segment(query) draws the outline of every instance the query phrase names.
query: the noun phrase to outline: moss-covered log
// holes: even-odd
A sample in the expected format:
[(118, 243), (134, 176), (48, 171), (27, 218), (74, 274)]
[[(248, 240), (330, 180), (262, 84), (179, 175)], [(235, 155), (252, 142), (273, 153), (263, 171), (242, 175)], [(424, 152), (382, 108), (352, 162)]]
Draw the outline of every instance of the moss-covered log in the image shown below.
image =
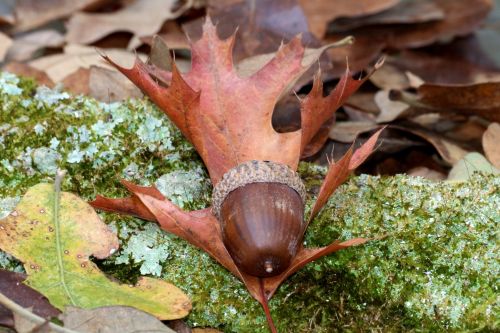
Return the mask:
[[(433, 183), (422, 179), (403, 176), (383, 178), (367, 176), (354, 177), (336, 193), (306, 234), (306, 246), (325, 245), (335, 239), (346, 239), (358, 236), (378, 238), (366, 245), (341, 251), (311, 264), (288, 280), (271, 301), (271, 308), (280, 332), (391, 331), (426, 331), (441, 332), (471, 330), (495, 331), (500, 320), (498, 281), (500, 274), (498, 233), (500, 218), (500, 176), (475, 174), (468, 183)], [(75, 97), (59, 91), (35, 87), (31, 82), (3, 72), (0, 76), (0, 214), (7, 214), (28, 187), (51, 179), (57, 166), (68, 170), (63, 190), (75, 192), (89, 200), (97, 194), (120, 196), (127, 194), (118, 182), (121, 177), (142, 184), (156, 184), (164, 194), (185, 209), (197, 209), (209, 205), (210, 185), (203, 166), (194, 150), (164, 116), (147, 101), (106, 104), (81, 96)], [(132, 281), (142, 274), (158, 276), (173, 282), (192, 297), (194, 308), (188, 319), (190, 325), (216, 327), (227, 332), (267, 332), (265, 318), (258, 304), (252, 300), (241, 283), (205, 254), (179, 239), (163, 232), (155, 225), (132, 218), (102, 213), (106, 222), (120, 234), (122, 249), (99, 266), (122, 281)], [(304, 162), (299, 167), (313, 198), (325, 169)], [(18, 269), (15, 260), (1, 254), (0, 266)]]

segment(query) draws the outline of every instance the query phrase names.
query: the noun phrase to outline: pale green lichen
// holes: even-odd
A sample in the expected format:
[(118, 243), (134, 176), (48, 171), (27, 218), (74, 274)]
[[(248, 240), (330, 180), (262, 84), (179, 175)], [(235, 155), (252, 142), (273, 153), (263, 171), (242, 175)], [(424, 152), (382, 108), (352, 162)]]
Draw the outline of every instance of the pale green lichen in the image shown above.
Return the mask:
[[(496, 331), (500, 320), (498, 281), (500, 274), (498, 233), (500, 218), (500, 176), (474, 174), (467, 183), (433, 183), (422, 179), (400, 176), (385, 178), (362, 176), (353, 178), (338, 190), (307, 232), (305, 243), (309, 246), (325, 245), (335, 239), (346, 239), (359, 236), (380, 238), (365, 245), (341, 251), (309, 265), (293, 276), (280, 288), (270, 305), (280, 332), (315, 332), (390, 331), (440, 332), (478, 330)], [(156, 183), (164, 194), (189, 210), (208, 207), (210, 192), (206, 171), (192, 147), (157, 109), (145, 100), (106, 104), (83, 97), (69, 97), (57, 90), (36, 89), (31, 82), (3, 73), (0, 82), (0, 148), (2, 152), (0, 166), (0, 207), (10, 207), (29, 186), (51, 179), (50, 170), (55, 166), (69, 170), (63, 189), (75, 192), (89, 200), (98, 194), (120, 197), (127, 194), (118, 181), (122, 176), (142, 185)], [(216, 327), (226, 332), (267, 332), (266, 321), (260, 306), (249, 295), (242, 284), (206, 254), (176, 237), (163, 232), (154, 224), (114, 214), (101, 214), (106, 222), (119, 234), (122, 248), (113, 256), (99, 264), (105, 271), (126, 282), (131, 282), (142, 274), (158, 275), (176, 284), (192, 297), (194, 309), (187, 319), (191, 325)], [(308, 210), (326, 169), (302, 162), (299, 169), (310, 191)], [(2, 255), (0, 265), (14, 270), (16, 262)], [(54, 154), (51, 159), (39, 158), (40, 150)], [(46, 129), (37, 134), (33, 129), (39, 123)]]

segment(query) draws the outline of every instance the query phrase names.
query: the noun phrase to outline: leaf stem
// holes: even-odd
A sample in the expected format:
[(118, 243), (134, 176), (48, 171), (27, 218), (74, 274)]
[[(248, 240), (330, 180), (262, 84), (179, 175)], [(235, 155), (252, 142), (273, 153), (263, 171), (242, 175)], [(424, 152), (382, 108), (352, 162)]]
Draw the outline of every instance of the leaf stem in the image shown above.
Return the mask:
[[(0, 294), (0, 304), (1, 304), (11, 311), (36, 324), (41, 325), (48, 321), (41, 317), (22, 307), (1, 293)], [(48, 324), (53, 331), (60, 333), (79, 333), (79, 332), (69, 329), (63, 327), (50, 322)]]
[(278, 333), (273, 321), (268, 304), (268, 299), (266, 294), (265, 291), (263, 280), (262, 278), (259, 278), (259, 283), (261, 295), (261, 300), (262, 298), (261, 304), (264, 310), (268, 324), (269, 327), (272, 333)]

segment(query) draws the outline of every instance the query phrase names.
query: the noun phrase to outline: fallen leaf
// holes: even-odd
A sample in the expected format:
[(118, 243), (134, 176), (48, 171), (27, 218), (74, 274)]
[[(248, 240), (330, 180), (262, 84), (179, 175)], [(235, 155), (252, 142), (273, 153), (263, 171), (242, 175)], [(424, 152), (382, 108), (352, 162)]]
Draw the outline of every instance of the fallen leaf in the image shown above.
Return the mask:
[(500, 173), (500, 170), (496, 168), (491, 164), (488, 161), (481, 153), (473, 152), (466, 155), (454, 165), (449, 174), (447, 180), (450, 181), (467, 181), (471, 176), (475, 172), (480, 172), (488, 174), (494, 174), (496, 175)]
[(54, 83), (44, 71), (35, 68), (25, 63), (15, 62), (10, 62), (3, 67), (2, 70), (10, 72), (19, 76), (27, 77), (32, 78), (40, 85), (44, 85), (48, 87), (54, 87)]
[(126, 80), (125, 76), (118, 71), (96, 66), (91, 66), (89, 76), (89, 95), (101, 101), (111, 103), (109, 102), (121, 101), (130, 98), (141, 98), (143, 95), (141, 91), (132, 83), (128, 80)]
[(176, 332), (169, 328), (159, 320), (153, 316), (145, 312), (126, 306), (109, 306), (101, 307), (89, 310), (70, 306), (66, 308), (64, 312), (58, 317), (64, 322), (64, 327), (86, 333), (124, 333), (147, 332), (170, 333)]
[(376, 86), (381, 89), (388, 90), (392, 89), (403, 90), (408, 89), (410, 86), (409, 80), (404, 71), (393, 65), (389, 63), (385, 63), (383, 66), (370, 77), (370, 81)]
[(483, 135), (482, 139), (482, 143), (485, 154), (488, 159), (496, 168), (500, 169), (500, 123), (491, 123), (486, 130)]
[(167, 21), (158, 33), (150, 36), (140, 37), (141, 42), (152, 45), (153, 39), (155, 35), (158, 35), (167, 45), (171, 50), (189, 50), (189, 43), (185, 32), (184, 32), (176, 21)]
[(14, 10), (15, 2), (12, 0), (8, 1), (1, 1), (0, 4), (0, 24), (10, 24), (10, 25), (14, 24), (16, 19), (15, 20)]
[(73, 94), (78, 94), (89, 95), (90, 88), (89, 85), (90, 70), (86, 68), (78, 68), (77, 70), (70, 74), (65, 77), (61, 82), (63, 84), (64, 90), (71, 92)]
[[(0, 293), (1, 293), (16, 303), (25, 308), (31, 308), (31, 311), (41, 317), (48, 319), (55, 317), (61, 312), (53, 307), (45, 297), (33, 289), (22, 283), (26, 278), (26, 275), (21, 273), (12, 272), (4, 270), (0, 270)], [(0, 325), (3, 326), (14, 327), (14, 321), (11, 311), (0, 305)]]
[(140, 37), (144, 37), (158, 32), (166, 20), (177, 18), (189, 7), (189, 1), (184, 5), (175, 10), (178, 1), (172, 0), (143, 0), (141, 1), (134, 1), (124, 8), (112, 13), (84, 13), (82, 12), (72, 15), (67, 25), (67, 33), (66, 38), (69, 43), (82, 44), (89, 44), (98, 40), (114, 32), (125, 31), (132, 33), (134, 35), (127, 48), (132, 49), (140, 45)]
[[(468, 59), (454, 58), (450, 52), (439, 54), (432, 54), (424, 51), (410, 50), (405, 50), (397, 57), (389, 57), (387, 61), (389, 65), (395, 66), (404, 72), (408, 71), (421, 78), (424, 82), (434, 84), (470, 84), (481, 83), (489, 81), (500, 81), (500, 71), (488, 68), (485, 68), (475, 64)], [(455, 53), (463, 53), (457, 49)], [(415, 88), (420, 85), (411, 84)], [(468, 46), (473, 48), (473, 45)]]
[(436, 181), (440, 181), (446, 179), (446, 175), (440, 172), (426, 167), (421, 166), (410, 169), (407, 173), (410, 176), (416, 177), (420, 177), (431, 180)]
[[(29, 62), (29, 65), (46, 73), (53, 82), (61, 82), (68, 74), (76, 71), (80, 68), (85, 68), (89, 69), (93, 65), (113, 69), (113, 67), (109, 65), (103, 60), (101, 55), (94, 48), (76, 45), (67, 45), (64, 49), (64, 53), (46, 56)], [(144, 60), (148, 57), (145, 55), (140, 53), (135, 55), (121, 49), (106, 49), (106, 54), (110, 56), (126, 66), (129, 66), (134, 63), (136, 56)]]
[(344, 121), (340, 122), (336, 122), (331, 128), (329, 132), (329, 138), (333, 140), (345, 143), (350, 143), (354, 141), (358, 136), (360, 134), (371, 131), (379, 127), (379, 125), (373, 122), (365, 121)]
[(118, 304), (132, 306), (155, 315), (161, 319), (173, 319), (185, 316), (191, 308), (189, 299), (176, 287), (164, 281), (145, 277), (141, 278), (135, 286), (122, 285), (108, 279), (88, 257), (93, 256), (103, 260), (118, 249), (118, 239), (108, 228), (89, 205), (73, 194), (55, 190), (53, 184), (39, 184), (29, 189), (13, 212), (0, 222), (0, 240), (1, 248), (22, 261), (28, 277), (24, 283), (44, 294), (56, 308), (64, 309), (68, 305), (86, 308)]
[(453, 165), (463, 158), (468, 152), (455, 142), (447, 139), (442, 136), (432, 132), (424, 129), (418, 128), (416, 124), (413, 125), (409, 124), (407, 126), (391, 125), (391, 128), (394, 128), (409, 132), (422, 138), (428, 142), (432, 144), (442, 158), (446, 162), (450, 165)]
[(376, 119), (376, 123), (381, 123), (390, 122), (394, 120), (408, 112), (410, 108), (407, 104), (398, 101), (394, 101), (389, 98), (389, 91), (385, 90), (380, 90), (375, 94), (374, 98), (375, 102), (380, 110), (380, 112)]
[[(296, 0), (283, 0), (279, 1), (271, 0), (250, 1), (242, 0), (230, 1), (208, 0), (207, 13), (217, 25), (217, 32), (223, 38), (230, 37), (237, 28), (236, 39), (233, 56), (235, 62), (256, 55), (275, 52), (276, 48), (283, 40), (290, 40), (300, 33), (305, 46), (312, 48), (321, 46), (319, 42), (308, 30), (307, 20), (301, 7)], [(201, 35), (204, 18), (197, 19), (182, 26), (191, 39), (199, 38)]]
[(457, 113), (468, 116), (479, 116), (485, 119), (496, 122), (500, 122), (500, 82), (489, 82), (480, 84), (466, 85), (449, 85), (423, 84), (418, 88), (419, 102), (429, 107), (444, 113), (449, 112)]
[(108, 0), (17, 0), (15, 8), (15, 14), (16, 18), (15, 31), (26, 31), (37, 27), (56, 19), (62, 18), (67, 16), (78, 10), (82, 10), (99, 7)]
[(49, 320), (41, 324), (34, 323), (28, 319), (16, 313), (14, 313), (15, 328), (17, 333), (56, 333), (58, 332), (50, 327)]
[(421, 0), (417, 1), (411, 0), (400, 0), (400, 2), (384, 11), (369, 15), (362, 15), (355, 17), (341, 17), (333, 21), (329, 26), (329, 32), (336, 32), (349, 30), (364, 26), (369, 26), (389, 24), (406, 24), (423, 23), (431, 21), (441, 20), (446, 16), (442, 9), (436, 4), (434, 0)]
[(355, 1), (347, 0), (330, 1), (316, 0), (299, 0), (308, 19), (310, 31), (318, 38), (323, 38), (327, 30), (328, 23), (339, 17), (354, 17), (377, 13), (392, 7), (398, 4), (399, 0), (380, 0), (376, 1), (370, 0), (359, 0)]
[(7, 53), (9, 49), (13, 43), (12, 39), (8, 36), (1, 32), (0, 33), (0, 62), (3, 62)]
[(14, 39), (13, 43), (8, 52), (6, 58), (11, 61), (23, 61), (31, 59), (39, 50), (46, 48), (53, 48), (62, 47), (64, 43), (64, 36), (56, 30), (50, 29), (44, 29), (42, 30), (38, 30), (24, 34), (21, 36)]

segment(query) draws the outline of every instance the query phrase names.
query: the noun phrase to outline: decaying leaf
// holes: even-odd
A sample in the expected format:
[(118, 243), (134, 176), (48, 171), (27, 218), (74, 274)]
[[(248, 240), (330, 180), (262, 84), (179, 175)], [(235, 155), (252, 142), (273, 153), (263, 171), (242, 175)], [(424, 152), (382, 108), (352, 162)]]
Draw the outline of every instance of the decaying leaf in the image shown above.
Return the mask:
[(389, 91), (384, 90), (380, 90), (375, 94), (374, 98), (375, 102), (379, 108), (380, 112), (375, 121), (379, 123), (389, 122), (394, 120), (403, 115), (404, 113), (409, 111), (409, 106), (406, 104), (398, 101), (394, 101), (389, 98)]
[(13, 42), (11, 38), (3, 33), (0, 32), (0, 62), (3, 62), (4, 59), (6, 54)]
[[(306, 18), (301, 7), (296, 0), (283, 0), (279, 1), (269, 0), (262, 0), (258, 2), (242, 0), (231, 1), (208, 0), (207, 13), (217, 25), (218, 34), (225, 38), (230, 37), (237, 28), (238, 30), (233, 55), (236, 62), (249, 57), (267, 53), (274, 52), (276, 48), (282, 41), (291, 39), (298, 34), (302, 34), (303, 43), (311, 48), (320, 46), (319, 41), (309, 33)], [(201, 18), (183, 26), (190, 38), (199, 38), (202, 33), (203, 19)], [(286, 19), (282, 16), (286, 14)]]
[(89, 72), (89, 81), (88, 83), (89, 95), (101, 101), (108, 102), (121, 101), (130, 98), (141, 98), (143, 95), (139, 89), (129, 81), (125, 79), (123, 75), (115, 70), (110, 70), (110, 69), (97, 66), (91, 66)]
[(174, 0), (144, 0), (133, 2), (128, 6), (114, 13), (78, 13), (72, 16), (69, 21), (67, 26), (68, 32), (66, 36), (67, 41), (71, 43), (82, 44), (89, 44), (98, 40), (114, 32), (125, 31), (135, 34), (129, 45), (130, 50), (140, 44), (139, 38), (153, 34), (159, 31), (164, 21), (178, 17), (189, 7), (190, 1), (176, 10), (174, 8), (178, 2)]
[[(442, 9), (436, 4), (434, 0), (421, 0), (417, 1), (409, 0), (401, 0), (399, 3), (381, 12), (370, 15), (366, 15), (355, 17), (352, 16), (339, 18), (330, 24), (330, 31), (344, 31), (353, 29), (364, 26), (368, 26), (388, 24), (406, 24), (423, 23), (431, 21), (441, 20), (446, 16)], [(378, 3), (380, 1), (373, 1), (372, 4)]]
[(19, 37), (14, 39), (13, 43), (7, 54), (7, 59), (10, 61), (23, 61), (31, 59), (36, 52), (45, 48), (53, 48), (62, 47), (64, 43), (64, 38), (62, 34), (56, 30), (50, 29), (45, 29), (41, 30), (38, 30), (24, 34)]
[(334, 124), (330, 129), (329, 134), (329, 138), (333, 139), (333, 140), (345, 143), (350, 143), (354, 141), (358, 136), (360, 134), (371, 131), (380, 126), (374, 122), (366, 121), (342, 121)]
[(159, 320), (153, 316), (149, 314), (131, 307), (121, 306), (107, 306), (88, 310), (74, 307), (69, 307), (58, 317), (64, 322), (64, 327), (86, 333), (125, 333), (146, 332), (169, 333), (176, 333)]
[(467, 181), (471, 177), (474, 172), (482, 172), (488, 174), (499, 174), (500, 170), (496, 168), (481, 154), (476, 152), (472, 152), (463, 157), (463, 158), (454, 165), (449, 174), (447, 180), (450, 181)]
[[(24, 284), (23, 282), (26, 278), (25, 274), (7, 271), (5, 270), (0, 270), (0, 293), (1, 293), (12, 300), (16, 303), (25, 308), (31, 308), (31, 311), (41, 317), (48, 319), (55, 317), (61, 312), (53, 307), (45, 297), (33, 289)], [(8, 310), (0, 305), (0, 325), (3, 326), (14, 327), (14, 322), (11, 311)]]
[[(114, 68), (102, 61), (102, 57), (96, 52), (95, 48), (76, 45), (67, 45), (64, 49), (64, 53), (60, 54), (50, 55), (33, 60), (28, 64), (31, 66), (46, 73), (53, 82), (61, 82), (69, 73), (73, 73), (80, 68), (89, 68), (93, 65), (105, 67), (112, 70)], [(134, 62), (136, 56), (126, 51), (119, 49), (107, 49), (106, 53), (114, 58), (119, 60), (121, 63), (130, 64)], [(147, 55), (142, 54), (138, 54), (137, 56), (145, 60)]]
[(366, 15), (376, 13), (395, 6), (400, 0), (383, 0), (379, 1), (367, 0), (351, 1), (347, 0), (333, 1), (311, 0), (300, 0), (300, 3), (308, 19), (310, 30), (313, 34), (319, 38), (322, 38), (327, 30), (327, 23), (337, 18), (342, 17), (353, 17)]
[(42, 25), (56, 19), (67, 16), (77, 10), (83, 10), (97, 7), (103, 3), (104, 3), (108, 0), (17, 0), (15, 8), (16, 23), (15, 28), (16, 31), (26, 31)]
[(424, 84), (418, 88), (419, 100), (424, 105), (438, 110), (452, 112), (470, 116), (479, 116), (491, 121), (500, 122), (500, 95), (498, 92), (500, 89), (500, 82), (490, 82), (470, 85), (446, 85)]
[(106, 258), (118, 248), (118, 239), (99, 218), (93, 209), (78, 197), (70, 193), (56, 191), (53, 184), (40, 184), (31, 188), (9, 216), (0, 221), (0, 247), (22, 261), (28, 276), (25, 283), (45, 295), (53, 305), (61, 309), (68, 305), (86, 308), (118, 304), (132, 306), (150, 313), (162, 319), (173, 319), (185, 316), (190, 309), (190, 301), (178, 288), (166, 282), (145, 277), (139, 280), (136, 286), (121, 285), (108, 279), (88, 257), (92, 256), (99, 258)]
[(77, 70), (70, 74), (65, 77), (61, 82), (65, 90), (70, 92), (75, 95), (80, 94), (88, 95), (90, 90), (89, 84), (90, 70), (86, 68), (78, 68)]
[(48, 87), (54, 87), (54, 83), (44, 71), (35, 68), (25, 63), (17, 62), (10, 62), (4, 66), (2, 70), (10, 72), (17, 75), (32, 78), (40, 85), (44, 85)]
[(482, 139), (482, 143), (485, 154), (488, 159), (496, 168), (500, 169), (500, 127), (499, 123), (491, 123), (486, 130), (483, 135)]

